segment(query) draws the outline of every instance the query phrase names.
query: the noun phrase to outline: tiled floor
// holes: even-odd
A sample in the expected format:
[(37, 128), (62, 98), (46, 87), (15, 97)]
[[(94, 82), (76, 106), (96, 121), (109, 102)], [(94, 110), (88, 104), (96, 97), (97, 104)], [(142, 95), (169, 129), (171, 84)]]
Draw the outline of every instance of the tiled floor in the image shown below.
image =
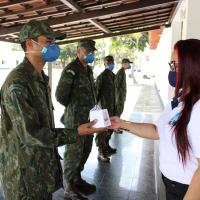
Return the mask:
[[(126, 132), (122, 134), (113, 134), (111, 142), (112, 146), (117, 147), (117, 154), (112, 156), (110, 163), (102, 163), (97, 160), (97, 149), (94, 143), (93, 149), (89, 158), (85, 166), (85, 170), (83, 171), (82, 175), (87, 181), (95, 183), (97, 186), (97, 192), (90, 196), (89, 199), (94, 200), (156, 200), (154, 169), (154, 142), (149, 140), (143, 139)], [(149, 83), (142, 85), (128, 86), (128, 94), (125, 109), (122, 118), (129, 120), (140, 122), (151, 122), (155, 120), (161, 110), (161, 104), (154, 86), (151, 80)], [(63, 200), (63, 189), (61, 189), (54, 194), (54, 200)], [(62, 147), (58, 150), (63, 157), (64, 147)]]
[[(89, 199), (94, 200), (156, 200), (154, 169), (154, 142), (150, 140), (140, 138), (126, 132), (121, 135), (119, 134), (113, 134), (111, 144), (118, 149), (117, 154), (112, 156), (110, 163), (102, 163), (97, 160), (97, 149), (94, 143), (92, 152), (86, 164), (85, 169), (81, 175), (88, 181), (97, 184), (97, 192), (89, 196)], [(150, 122), (155, 121), (162, 108), (156, 91), (152, 82), (144, 85), (130, 86), (128, 88), (128, 93), (126, 105), (122, 118), (139, 122)], [(54, 200), (59, 200), (63, 199), (63, 190), (61, 190), (55, 195)], [(63, 154), (64, 149), (60, 149), (60, 153)]]

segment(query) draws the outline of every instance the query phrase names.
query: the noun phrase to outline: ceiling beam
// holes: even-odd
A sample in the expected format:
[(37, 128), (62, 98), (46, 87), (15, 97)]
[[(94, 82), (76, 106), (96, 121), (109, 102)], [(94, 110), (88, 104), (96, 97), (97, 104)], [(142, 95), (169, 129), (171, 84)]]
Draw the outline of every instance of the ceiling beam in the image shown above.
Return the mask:
[[(43, 17), (54, 17), (60, 14), (67, 14), (68, 10), (63, 10), (65, 11), (56, 11), (49, 13), (42, 14), (38, 15), (36, 15), (25, 17), (15, 18), (17, 19), (0, 19), (1, 26), (2, 25), (8, 23), (13, 23), (18, 22), (16, 23), (22, 22), (33, 19), (39, 19)], [(132, 13), (123, 17), (120, 17), (120, 20), (124, 18), (131, 17), (133, 17), (135, 20), (135, 17), (142, 16), (144, 16), (155, 13), (158, 14), (160, 14), (166, 12), (170, 12), (170, 10), (174, 7), (170, 6), (169, 7), (161, 8), (159, 10), (156, 8), (155, 8), (151, 10), (135, 12), (133, 15)], [(114, 19), (103, 19), (102, 22), (105, 23), (108, 21), (112, 21)], [(2, 23), (1, 21), (2, 20)]]
[[(77, 4), (72, 0), (60, 0), (61, 2), (70, 8), (74, 11), (80, 13), (86, 13), (84, 9), (83, 9)], [(95, 19), (88, 19), (88, 21), (101, 30), (106, 33), (111, 33), (111, 31), (105, 26), (99, 22)]]
[[(91, 39), (99, 39), (111, 37), (115, 37), (116, 36), (130, 34), (140, 32), (145, 32), (158, 29), (170, 27), (171, 25), (169, 24), (164, 26), (160, 25), (159, 25), (148, 27), (131, 30), (119, 32), (117, 33), (113, 33), (109, 34), (99, 35), (88, 37), (86, 38)], [(78, 39), (73, 39), (65, 41), (59, 42), (57, 43), (60, 45), (74, 43), (80, 40), (80, 38), (76, 38)]]
[(12, 17), (18, 15), (16, 14), (22, 15), (29, 12), (34, 11), (32, 12), (44, 9), (49, 8), (60, 6), (62, 5), (61, 3), (57, 2), (53, 2), (50, 4), (45, 4), (41, 6), (42, 5), (35, 7), (33, 7), (18, 11), (6, 13), (0, 15), (0, 18)]
[[(137, 2), (130, 4), (117, 6), (113, 8), (112, 7), (99, 10), (97, 10), (85, 13), (76, 13), (68, 16), (56, 18), (54, 19), (49, 19), (48, 22), (50, 25), (63, 24), (64, 24), (83, 21), (90, 19), (94, 19), (100, 17), (106, 17), (113, 16), (117, 14), (133, 13), (139, 11), (143, 9), (152, 9), (156, 7), (160, 7), (161, 8), (168, 5), (171, 5), (177, 2), (177, 0), (156, 0), (152, 1), (148, 0), (144, 0), (142, 1)], [(16, 25), (18, 26), (10, 27), (1, 27), (0, 31), (0, 35), (4, 35), (6, 34), (19, 32), (22, 27), (22, 25)]]
[[(23, 4), (27, 4), (33, 2), (34, 0), (25, 1), (23, 0), (17, 0), (13, 1), (4, 3), (0, 3), (0, 9), (2, 9), (6, 7), (17, 5), (23, 3)], [(38, 1), (40, 0), (36, 0), (34, 1)]]

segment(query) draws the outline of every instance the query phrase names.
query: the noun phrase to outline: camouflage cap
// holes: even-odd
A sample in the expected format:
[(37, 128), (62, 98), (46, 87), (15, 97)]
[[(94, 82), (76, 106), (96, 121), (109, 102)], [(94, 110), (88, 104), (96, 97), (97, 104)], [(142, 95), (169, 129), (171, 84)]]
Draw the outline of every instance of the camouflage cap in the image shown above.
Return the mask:
[(124, 58), (123, 60), (122, 58), (122, 63), (134, 63), (132, 62), (127, 58)]
[(109, 55), (105, 57), (104, 60), (105, 61), (107, 61), (109, 63), (113, 63), (114, 61), (114, 60), (113, 56)]
[(95, 41), (94, 41), (90, 39), (81, 39), (78, 43), (78, 47), (83, 47), (90, 52), (93, 51), (97, 50), (95, 47)]
[(21, 43), (25, 41), (27, 39), (32, 39), (37, 37), (43, 35), (50, 38), (61, 40), (65, 38), (66, 36), (66, 34), (60, 32), (56, 32), (44, 21), (30, 20), (32, 21), (30, 21), (24, 25), (20, 31), (19, 36), (19, 42)]

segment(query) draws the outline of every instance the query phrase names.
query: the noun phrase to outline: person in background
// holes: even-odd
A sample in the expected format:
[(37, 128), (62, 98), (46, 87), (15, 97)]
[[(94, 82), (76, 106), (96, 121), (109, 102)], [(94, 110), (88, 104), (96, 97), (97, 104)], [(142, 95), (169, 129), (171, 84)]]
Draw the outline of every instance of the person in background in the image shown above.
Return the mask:
[(199, 130), (200, 108), (200, 40), (196, 39), (189, 39), (185, 40), (180, 40), (175, 44), (173, 53), (172, 60), (169, 64), (171, 69), (176, 70), (174, 74), (169, 76), (169, 82), (172, 86), (175, 78), (175, 96), (172, 101), (168, 103), (156, 124), (139, 123), (129, 122), (122, 120), (118, 117), (111, 117), (112, 126), (109, 128), (114, 129), (122, 128), (141, 137), (157, 140), (160, 140), (159, 148), (160, 154), (159, 160), (162, 177), (166, 190), (166, 196), (167, 200), (200, 200), (200, 194), (200, 135)]
[(63, 34), (53, 31), (47, 22), (32, 20), (23, 26), (19, 34), (19, 41), (25, 53), (24, 60), (15, 68), (10, 72), (1, 88), (1, 100), (0, 98), (1, 112), (0, 153), (0, 178), (5, 200), (52, 200), (52, 193), (64, 186), (63, 185), (62, 170), (57, 149), (57, 147), (66, 144), (74, 143), (77, 139), (78, 135), (82, 136), (91, 134), (100, 130), (91, 128), (94, 122), (77, 126), (77, 130), (69, 128), (55, 128), (53, 114), (53, 108), (49, 85), (49, 78), (44, 73), (43, 68), (46, 62), (51, 62), (56, 60), (60, 54), (60, 47), (53, 41), (64, 38)]
[[(62, 121), (66, 127), (77, 131), (77, 128), (80, 124), (88, 122), (89, 114), (90, 110), (95, 106), (96, 102), (96, 97), (94, 83), (93, 72), (91, 67), (92, 66), (88, 65), (94, 61), (95, 41), (88, 39), (82, 39), (78, 42), (77, 51), (77, 58), (70, 63), (64, 68), (59, 82), (56, 91), (56, 98), (58, 102), (65, 106), (64, 116), (63, 114)], [(86, 162), (90, 154), (92, 147), (93, 140), (93, 136), (87, 136), (83, 137), (78, 137), (75, 143), (66, 146), (65, 150), (64, 159), (64, 178), (66, 182), (65, 198), (87, 199), (86, 195), (90, 194), (96, 191), (96, 186), (85, 181), (81, 176), (81, 171), (83, 171)]]
[[(125, 58), (121, 60), (123, 61), (122, 62), (121, 67), (118, 71), (115, 78), (116, 88), (116, 115), (120, 117), (124, 109), (124, 105), (125, 103), (127, 90), (126, 85), (126, 75), (125, 70), (130, 69), (131, 69), (131, 63), (132, 63), (129, 59)], [(123, 131), (121, 130), (117, 130), (114, 132), (121, 134), (122, 134)]]
[[(115, 98), (115, 74), (112, 72), (114, 68), (114, 60), (113, 56), (109, 55), (104, 58), (104, 63), (105, 69), (97, 78), (96, 82), (97, 100), (98, 105), (103, 109), (108, 109), (108, 112), (110, 116), (115, 115), (116, 111)], [(109, 141), (113, 132), (112, 130), (108, 130), (103, 134), (97, 134), (95, 139), (97, 147), (98, 147), (98, 159), (101, 161), (105, 162), (109, 162), (110, 160), (109, 156), (112, 154), (116, 153), (116, 149), (111, 147), (109, 144)]]

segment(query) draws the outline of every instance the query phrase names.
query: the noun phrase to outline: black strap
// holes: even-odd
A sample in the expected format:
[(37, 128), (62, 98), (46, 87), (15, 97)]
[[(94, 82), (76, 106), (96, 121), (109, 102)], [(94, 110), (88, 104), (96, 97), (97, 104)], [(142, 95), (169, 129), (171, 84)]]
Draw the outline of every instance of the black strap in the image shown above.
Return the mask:
[(172, 110), (177, 107), (179, 102), (178, 103), (178, 98), (177, 97), (173, 97), (173, 100), (172, 98), (171, 104)]
[(90, 84), (90, 86), (92, 93), (95, 105), (92, 106), (98, 105), (97, 104), (96, 95), (95, 94), (93, 86), (95, 84), (92, 84), (92, 81), (90, 77), (90, 72), (88, 67), (87, 69), (87, 73)]

